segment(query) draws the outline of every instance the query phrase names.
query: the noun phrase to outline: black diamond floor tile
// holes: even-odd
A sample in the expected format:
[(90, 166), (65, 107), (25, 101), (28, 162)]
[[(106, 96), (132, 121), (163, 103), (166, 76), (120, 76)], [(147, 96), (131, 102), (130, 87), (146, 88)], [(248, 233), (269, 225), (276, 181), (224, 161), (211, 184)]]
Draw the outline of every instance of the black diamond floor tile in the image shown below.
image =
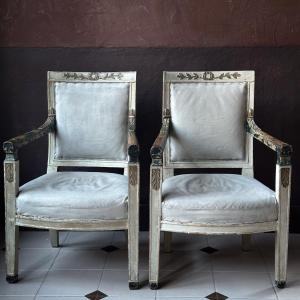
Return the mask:
[(208, 246), (209, 247), (205, 247), (201, 249), (200, 250), (208, 254), (211, 254), (218, 251), (219, 250), (212, 247)]
[(115, 246), (111, 245), (109, 245), (107, 246), (102, 248), (103, 251), (108, 252), (112, 252), (118, 250), (119, 250), (119, 248)]
[(85, 297), (91, 300), (97, 300), (102, 299), (106, 297), (107, 297), (107, 295), (98, 290), (95, 291), (89, 294), (85, 295)]
[(228, 297), (224, 295), (217, 292), (215, 292), (205, 297), (206, 298), (210, 300), (224, 300), (228, 298)]

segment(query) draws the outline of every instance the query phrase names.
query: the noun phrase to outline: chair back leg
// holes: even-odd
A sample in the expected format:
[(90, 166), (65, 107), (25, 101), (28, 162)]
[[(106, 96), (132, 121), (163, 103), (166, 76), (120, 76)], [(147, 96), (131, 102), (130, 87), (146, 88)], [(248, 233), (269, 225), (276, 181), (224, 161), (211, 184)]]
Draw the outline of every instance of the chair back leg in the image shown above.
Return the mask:
[(49, 231), (51, 246), (55, 248), (55, 247), (59, 247), (59, 231), (57, 230), (49, 230)]
[(242, 237), (242, 251), (245, 251), (246, 252), (251, 250), (251, 234), (243, 234)]

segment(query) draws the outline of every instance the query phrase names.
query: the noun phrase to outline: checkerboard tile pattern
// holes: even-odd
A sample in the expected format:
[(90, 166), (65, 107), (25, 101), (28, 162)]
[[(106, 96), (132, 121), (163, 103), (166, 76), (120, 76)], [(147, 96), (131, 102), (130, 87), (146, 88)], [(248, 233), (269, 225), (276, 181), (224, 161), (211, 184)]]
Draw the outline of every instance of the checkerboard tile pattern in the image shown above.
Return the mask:
[(161, 252), (160, 261), (160, 290), (151, 290), (148, 286), (148, 232), (140, 232), (140, 278), (141, 288), (137, 290), (128, 290), (127, 262), (128, 256), (125, 236), (123, 232), (60, 232), (60, 248), (51, 248), (47, 231), (20, 231), (20, 281), (16, 284), (10, 285), (5, 282), (5, 254), (3, 233), (0, 237), (0, 300), (4, 299), (13, 300), (17, 299), (30, 300), (55, 300), (86, 299), (95, 300), (106, 299), (118, 300), (141, 299), (145, 300), (166, 299), (190, 300), (261, 299), (271, 299), (277, 300), (298, 299), (300, 294), (300, 235), (294, 234), (290, 235), (290, 244), (288, 278), (287, 288), (280, 290), (274, 286), (274, 234), (259, 234), (253, 235), (252, 251), (241, 252), (241, 240), (239, 236), (208, 236), (173, 234), (172, 252), (168, 253)]

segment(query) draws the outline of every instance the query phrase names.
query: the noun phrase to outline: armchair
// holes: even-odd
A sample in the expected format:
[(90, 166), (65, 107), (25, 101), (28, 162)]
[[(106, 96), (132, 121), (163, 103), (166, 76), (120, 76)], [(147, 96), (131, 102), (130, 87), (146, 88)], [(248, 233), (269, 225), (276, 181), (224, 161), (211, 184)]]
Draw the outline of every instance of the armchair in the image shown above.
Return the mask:
[[(254, 98), (254, 71), (218, 72), (164, 72), (162, 128), (151, 149), (152, 164), (150, 170), (150, 259), (149, 282), (152, 289), (159, 289), (159, 268), (160, 230), (165, 233), (165, 249), (170, 251), (172, 232), (196, 234), (238, 234), (242, 236), (242, 249), (248, 250), (252, 233), (276, 231), (275, 256), (275, 279), (277, 287), (282, 288), (286, 285), (290, 193), (291, 183), (291, 161), (292, 147), (262, 131), (255, 123), (253, 118)], [(275, 192), (253, 178), (253, 137), (277, 152)], [(241, 175), (231, 174), (196, 174), (174, 175), (174, 170), (184, 168), (224, 168), (241, 169)]]
[[(121, 230), (128, 231), (129, 273), (129, 289), (138, 289), (138, 245), (139, 223), (139, 147), (135, 132), (135, 106), (136, 72), (107, 73), (67, 72), (48, 72), (48, 118), (44, 124), (35, 130), (4, 142), (3, 147), (6, 154), (4, 165), (6, 228), (6, 246), (7, 282), (12, 283), (18, 282), (18, 230), (20, 226), (49, 229), (52, 246), (58, 246), (58, 238), (59, 230), (93, 231), (104, 230)], [(19, 168), (18, 149), (47, 134), (49, 136), (47, 173), (19, 187)], [(124, 169), (124, 175), (101, 172), (79, 172), (59, 171), (59, 167), (112, 167)]]

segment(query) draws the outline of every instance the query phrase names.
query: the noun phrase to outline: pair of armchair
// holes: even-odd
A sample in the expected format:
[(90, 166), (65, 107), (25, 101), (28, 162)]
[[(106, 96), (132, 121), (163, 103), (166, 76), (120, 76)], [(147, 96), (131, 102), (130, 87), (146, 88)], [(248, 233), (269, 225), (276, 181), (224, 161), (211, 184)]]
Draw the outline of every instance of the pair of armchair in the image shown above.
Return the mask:
[[(199, 234), (242, 234), (243, 249), (248, 249), (251, 233), (276, 231), (275, 260), (275, 279), (278, 287), (285, 287), (286, 277), (291, 169), (291, 146), (271, 137), (256, 126), (253, 119), (254, 97), (254, 71), (239, 71), (235, 72), (164, 72), (162, 128), (151, 149), (152, 164), (150, 170), (150, 250), (149, 279), (152, 290), (159, 288), (159, 269), (160, 231), (165, 232), (165, 249), (170, 249), (172, 232), (179, 232)], [(12, 283), (18, 281), (18, 227), (22, 226), (49, 229), (52, 245), (58, 247), (58, 230), (128, 230), (129, 268), (129, 288), (138, 289), (139, 179), (138, 144), (135, 134), (135, 100), (136, 72), (102, 73), (84, 73), (48, 72), (48, 119), (40, 128), (3, 143), (6, 156), (4, 163), (5, 179), (7, 280)], [(19, 172), (18, 149), (46, 134), (49, 136), (48, 166), (46, 174), (19, 187)], [(276, 187), (274, 192), (253, 178), (253, 137), (277, 152), (276, 177)], [(241, 175), (227, 174), (190, 174), (174, 176), (174, 170), (184, 168), (224, 168), (241, 169)], [(124, 168), (124, 175), (95, 172), (59, 172), (58, 168), (63, 166), (115, 167)]]

